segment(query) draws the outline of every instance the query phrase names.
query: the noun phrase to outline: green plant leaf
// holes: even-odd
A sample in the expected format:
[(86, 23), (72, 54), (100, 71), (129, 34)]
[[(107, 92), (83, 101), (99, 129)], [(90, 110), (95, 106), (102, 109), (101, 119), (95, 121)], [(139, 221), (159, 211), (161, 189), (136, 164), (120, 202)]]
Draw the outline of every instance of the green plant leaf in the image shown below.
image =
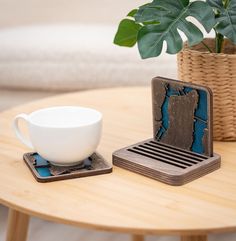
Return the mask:
[(138, 23), (151, 22), (158, 21), (156, 22), (163, 21), (167, 21), (170, 19), (166, 16), (172, 12), (167, 10), (169, 9), (162, 8), (158, 8), (149, 4), (149, 5), (141, 7), (139, 9), (135, 15), (134, 14), (135, 21)]
[(137, 13), (138, 9), (134, 9), (130, 11), (127, 15), (129, 17), (135, 17), (133, 16)]
[(222, 6), (223, 8), (223, 4), (222, 0), (206, 0), (207, 3), (212, 7), (218, 9), (219, 7), (219, 10)]
[(219, 14), (216, 15), (216, 18), (217, 24), (215, 28), (217, 32), (225, 36), (229, 39), (235, 44), (236, 44), (236, 1), (234, 0), (229, 1), (228, 7), (227, 5), (225, 9), (222, 0), (207, 0), (207, 3), (218, 11)]
[(123, 19), (120, 23), (116, 34), (114, 39), (114, 43), (117, 45), (123, 46), (130, 47), (134, 46), (137, 41), (137, 37), (138, 33), (142, 26), (134, 21), (134, 20), (127, 19)]
[(140, 8), (134, 16), (137, 23), (150, 22), (161, 22), (158, 24), (152, 24), (143, 26), (139, 31), (138, 36), (138, 46), (141, 57), (146, 58), (159, 56), (162, 52), (163, 42), (166, 41), (167, 45), (166, 53), (174, 54), (180, 51), (183, 46), (183, 41), (178, 31), (179, 30), (183, 31), (187, 38), (190, 46), (197, 44), (203, 40), (203, 34), (194, 24), (185, 19), (190, 16), (191, 16), (197, 19), (204, 27), (209, 32), (215, 24), (214, 13), (211, 7), (205, 2), (199, 1), (191, 2), (190, 4), (189, 0), (154, 0), (153, 2)]

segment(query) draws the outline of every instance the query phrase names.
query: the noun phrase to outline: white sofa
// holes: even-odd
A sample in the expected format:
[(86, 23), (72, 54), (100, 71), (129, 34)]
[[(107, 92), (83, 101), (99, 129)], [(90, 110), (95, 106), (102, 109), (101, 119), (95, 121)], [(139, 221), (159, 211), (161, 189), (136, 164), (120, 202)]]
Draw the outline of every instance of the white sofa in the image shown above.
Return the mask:
[(164, 54), (158, 58), (141, 60), (137, 48), (122, 48), (113, 44), (113, 39), (119, 22), (129, 10), (143, 3), (144, 1), (123, 0), (114, 2), (110, 0), (94, 1), (77, 0), (72, 1), (60, 0), (55, 1), (25, 0), (19, 1), (13, 0), (1, 1), (5, 3), (0, 10), (1, 19), (0, 26), (0, 110), (23, 102), (61, 92), (109, 87), (133, 85), (148, 85), (152, 77), (159, 75), (176, 78), (176, 57)]

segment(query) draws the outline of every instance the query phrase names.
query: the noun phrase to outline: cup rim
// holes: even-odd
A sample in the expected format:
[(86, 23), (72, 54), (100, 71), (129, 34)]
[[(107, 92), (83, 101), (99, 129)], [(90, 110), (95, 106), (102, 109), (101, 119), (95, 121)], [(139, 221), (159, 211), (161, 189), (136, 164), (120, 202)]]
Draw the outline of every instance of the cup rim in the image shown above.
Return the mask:
[[(55, 106), (43, 108), (36, 110), (32, 112), (28, 115), (29, 119), (28, 117), (29, 122), (35, 126), (46, 128), (50, 128), (57, 129), (57, 128), (62, 129), (74, 128), (83, 127), (89, 126), (99, 122), (102, 120), (102, 113), (95, 109), (87, 107), (79, 106), (66, 105), (64, 106)], [(88, 110), (93, 112), (97, 114), (99, 116), (94, 120), (93, 120), (88, 123), (80, 124), (76, 125), (64, 126), (56, 126), (43, 124), (41, 125), (38, 123), (34, 123), (36, 122), (32, 120), (33, 116), (39, 113), (44, 111), (57, 109), (61, 109), (63, 108), (68, 108)]]

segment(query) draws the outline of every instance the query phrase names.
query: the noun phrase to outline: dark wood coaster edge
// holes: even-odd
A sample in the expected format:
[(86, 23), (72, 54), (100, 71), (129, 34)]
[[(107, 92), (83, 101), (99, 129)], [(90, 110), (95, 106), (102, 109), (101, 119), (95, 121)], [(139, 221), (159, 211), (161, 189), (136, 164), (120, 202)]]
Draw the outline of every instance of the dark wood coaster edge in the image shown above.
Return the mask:
[(137, 168), (136, 168), (132, 165), (126, 165), (126, 160), (115, 157), (113, 157), (113, 164), (116, 166), (127, 170), (153, 179), (164, 183), (169, 185), (176, 186), (181, 186), (186, 184), (199, 178), (211, 173), (212, 172), (220, 168), (221, 163), (219, 160), (214, 163), (214, 165), (209, 168), (203, 168), (205, 169), (201, 172), (194, 172), (189, 175), (183, 176), (185, 175), (175, 176), (175, 178), (169, 178), (165, 177), (162, 175), (153, 175), (153, 173), (144, 172), (143, 169)]
[[(183, 185), (198, 178), (210, 173), (220, 168), (221, 162), (221, 156), (215, 153), (212, 157), (198, 155), (206, 159), (185, 169), (176, 168), (171, 165), (150, 159), (149, 157), (145, 157), (141, 155), (134, 153), (129, 153), (128, 149), (133, 147), (153, 140), (152, 138), (146, 140), (127, 147), (121, 149), (114, 152), (112, 157), (114, 165), (128, 170), (154, 179), (165, 183), (171, 185), (178, 186)], [(151, 168), (152, 164), (156, 164), (155, 168)]]
[(35, 152), (29, 152), (31, 153), (26, 153), (23, 155), (23, 159), (26, 164), (36, 180), (42, 183), (55, 181), (62, 180), (66, 180), (75, 178), (79, 178), (83, 177), (99, 175), (111, 173), (113, 169), (112, 165), (105, 160), (102, 156), (102, 155), (96, 152), (96, 155), (103, 160), (103, 161), (107, 167), (100, 169), (92, 170), (88, 170), (85, 172), (77, 173), (73, 173), (65, 174), (57, 176), (41, 177), (38, 173), (30, 160), (35, 159), (31, 156), (35, 154)]

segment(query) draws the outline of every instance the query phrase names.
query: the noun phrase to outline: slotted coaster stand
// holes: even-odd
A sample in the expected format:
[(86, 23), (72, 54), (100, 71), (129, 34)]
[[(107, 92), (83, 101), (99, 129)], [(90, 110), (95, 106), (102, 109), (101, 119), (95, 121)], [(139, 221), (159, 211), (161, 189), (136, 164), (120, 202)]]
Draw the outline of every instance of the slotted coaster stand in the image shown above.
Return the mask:
[(212, 93), (209, 88), (188, 83), (159, 77), (155, 77), (152, 81), (153, 126), (153, 138), (132, 145), (121, 149), (113, 153), (113, 164), (126, 169), (146, 176), (168, 184), (177, 186), (185, 184), (220, 168), (221, 160), (220, 155), (213, 153), (212, 122)]

